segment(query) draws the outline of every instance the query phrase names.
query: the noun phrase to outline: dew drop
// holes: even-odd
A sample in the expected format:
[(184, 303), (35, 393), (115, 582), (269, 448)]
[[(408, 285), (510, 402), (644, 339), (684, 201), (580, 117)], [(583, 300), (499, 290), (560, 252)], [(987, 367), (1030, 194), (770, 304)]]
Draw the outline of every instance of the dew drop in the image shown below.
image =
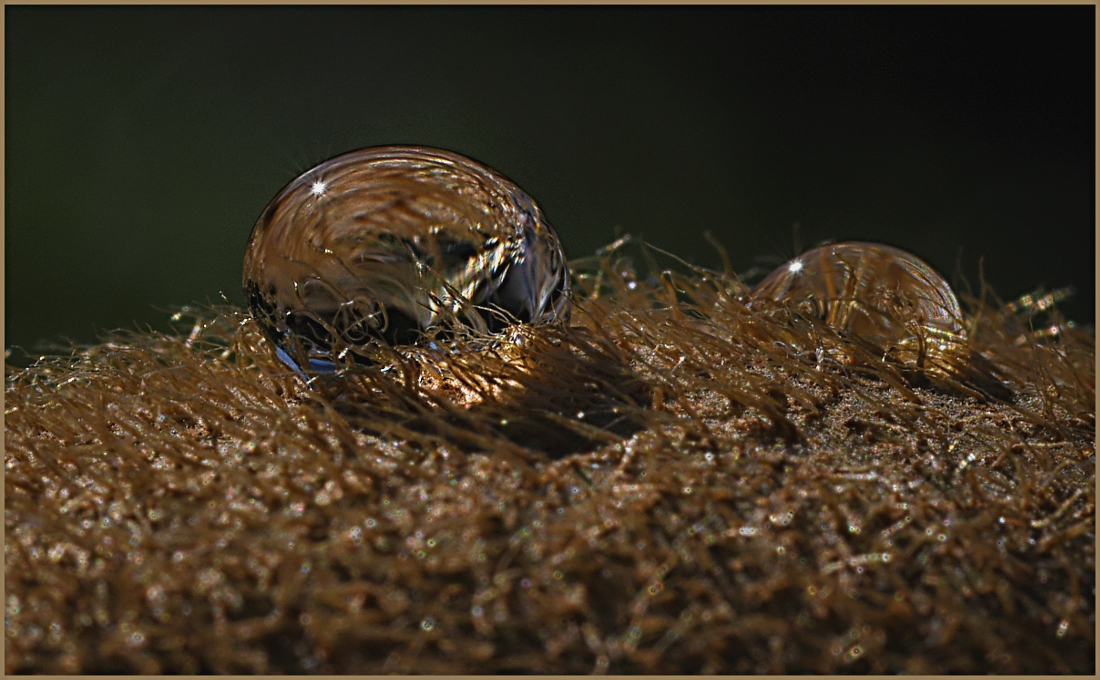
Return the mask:
[(914, 352), (922, 342), (926, 353), (934, 353), (961, 346), (966, 340), (961, 311), (956, 297), (947, 282), (927, 264), (912, 254), (886, 245), (860, 242), (846, 242), (823, 246), (807, 252), (776, 269), (755, 286), (750, 296), (750, 304), (766, 301), (793, 306), (821, 319), (834, 328), (870, 341), (883, 348)]
[(496, 333), (517, 322), (567, 322), (570, 313), (569, 276), (562, 247), (551, 225), (532, 199), (508, 179), (471, 159), (446, 151), (417, 147), (376, 147), (343, 154), (307, 171), (284, 187), (266, 207), (254, 228), (244, 257), (243, 284), (249, 305), (284, 364), (334, 371), (334, 357), (351, 347), (350, 357), (369, 364), (361, 350), (379, 341), (394, 345), (413, 344), (434, 328), (466, 326), (479, 333)]
[(994, 399), (1013, 400), (1015, 395), (1000, 370), (978, 352), (970, 348), (957, 298), (946, 281), (928, 265), (911, 253), (881, 244), (858, 242), (847, 242), (823, 246), (810, 251), (781, 266), (764, 278), (749, 295), (750, 307), (785, 306), (818, 318), (848, 337), (866, 342), (882, 352), (882, 357), (929, 375), (949, 378), (953, 384), (963, 383)]

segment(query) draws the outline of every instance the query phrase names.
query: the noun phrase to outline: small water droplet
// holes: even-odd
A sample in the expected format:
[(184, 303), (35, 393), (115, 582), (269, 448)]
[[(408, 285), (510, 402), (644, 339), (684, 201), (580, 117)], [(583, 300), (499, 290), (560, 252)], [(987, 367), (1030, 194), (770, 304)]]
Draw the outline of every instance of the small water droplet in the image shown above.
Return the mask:
[(807, 252), (775, 270), (756, 285), (750, 296), (750, 304), (768, 301), (795, 307), (821, 319), (834, 328), (868, 340), (885, 349), (893, 349), (907, 355), (916, 355), (922, 343), (924, 353), (942, 352), (965, 343), (966, 337), (960, 308), (956, 297), (947, 282), (927, 264), (911, 253), (882, 244), (849, 242), (826, 245)]

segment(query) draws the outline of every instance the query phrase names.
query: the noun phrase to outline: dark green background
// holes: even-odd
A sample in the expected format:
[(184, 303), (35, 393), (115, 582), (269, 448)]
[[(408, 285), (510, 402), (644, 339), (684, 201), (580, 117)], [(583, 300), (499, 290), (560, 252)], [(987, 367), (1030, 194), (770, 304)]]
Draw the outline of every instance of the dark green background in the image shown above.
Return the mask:
[(33, 348), (43, 337), (93, 341), (98, 332), (139, 323), (162, 327), (172, 305), (220, 298), (240, 302), (240, 262), (252, 224), (268, 200), (299, 171), (340, 152), (378, 144), (411, 143), (445, 147), (475, 157), (511, 177), (543, 206), (572, 257), (586, 255), (626, 230), (702, 265), (719, 263), (703, 234), (708, 229), (727, 247), (738, 271), (795, 253), (794, 224), (803, 249), (825, 239), (877, 239), (914, 251), (952, 279), (958, 263), (973, 283), (982, 257), (985, 275), (1002, 297), (1015, 297), (1041, 284), (1079, 288), (1067, 310), (1082, 323), (1094, 318), (1094, 11), (1087, 7), (767, 8), (110, 8), (8, 7), (6, 11), (6, 344)]

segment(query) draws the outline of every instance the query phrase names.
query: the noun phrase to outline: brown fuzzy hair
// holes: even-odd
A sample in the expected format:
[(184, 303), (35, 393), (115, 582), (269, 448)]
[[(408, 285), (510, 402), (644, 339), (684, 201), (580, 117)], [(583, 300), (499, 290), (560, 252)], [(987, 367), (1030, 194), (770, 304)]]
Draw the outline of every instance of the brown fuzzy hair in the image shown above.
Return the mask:
[(277, 360), (252, 317), (234, 306), (184, 310), (178, 334), (118, 333), (95, 345), (6, 372), (6, 670), (10, 673), (1080, 673), (1095, 673), (1095, 352), (1093, 335), (1048, 311), (1041, 327), (1029, 316), (1041, 306), (969, 300), (969, 349), (1012, 397), (991, 396), (970, 362), (914, 372), (887, 360), (826, 325), (787, 309), (749, 309), (743, 283), (731, 273), (635, 266), (623, 245), (576, 265), (573, 325), (520, 326), (495, 341), (458, 337), (443, 350), (395, 349), (386, 367), (354, 366), (308, 384)]

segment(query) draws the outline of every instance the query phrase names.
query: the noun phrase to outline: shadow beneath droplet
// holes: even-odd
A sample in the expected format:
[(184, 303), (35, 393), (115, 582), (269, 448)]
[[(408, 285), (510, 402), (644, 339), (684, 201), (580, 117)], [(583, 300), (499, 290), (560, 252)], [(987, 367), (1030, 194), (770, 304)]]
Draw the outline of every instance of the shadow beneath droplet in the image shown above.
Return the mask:
[(357, 429), (388, 437), (416, 441), (443, 439), (467, 452), (520, 454), (523, 459), (541, 455), (553, 459), (584, 452), (625, 439), (646, 426), (645, 414), (652, 401), (648, 386), (632, 372), (622, 352), (581, 329), (550, 326), (527, 326), (491, 348), (464, 348), (456, 352), (403, 351), (388, 368), (353, 366), (337, 374), (314, 379), (315, 394)]

